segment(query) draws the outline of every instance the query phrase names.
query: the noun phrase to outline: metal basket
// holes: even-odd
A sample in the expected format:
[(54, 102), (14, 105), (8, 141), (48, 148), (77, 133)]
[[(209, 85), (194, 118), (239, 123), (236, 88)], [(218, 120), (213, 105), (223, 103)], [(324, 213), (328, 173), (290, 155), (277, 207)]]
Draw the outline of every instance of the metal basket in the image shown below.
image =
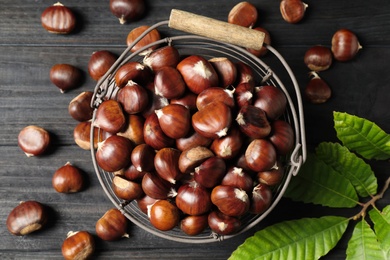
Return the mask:
[[(115, 98), (118, 91), (114, 77), (116, 71), (122, 65), (130, 61), (142, 61), (141, 53), (153, 46), (167, 44), (176, 47), (182, 56), (196, 54), (206, 58), (219, 57), (226, 57), (236, 62), (243, 62), (251, 66), (256, 75), (256, 82), (274, 86), (279, 88), (285, 93), (288, 103), (284, 118), (293, 128), (295, 136), (295, 145), (293, 151), (285, 159), (285, 176), (281, 184), (274, 189), (272, 204), (266, 211), (258, 215), (248, 214), (241, 217), (242, 227), (236, 234), (223, 236), (212, 232), (209, 228), (199, 235), (193, 236), (187, 235), (177, 227), (169, 231), (160, 231), (151, 225), (147, 215), (142, 212), (135, 201), (125, 201), (117, 197), (111, 187), (114, 174), (103, 170), (98, 166), (95, 156), (96, 151), (93, 147), (94, 127), (91, 127), (91, 154), (95, 171), (103, 190), (115, 206), (132, 222), (143, 229), (157, 236), (178, 242), (193, 243), (206, 243), (220, 241), (233, 237), (250, 229), (263, 220), (275, 207), (282, 197), (292, 177), (296, 175), (306, 158), (306, 148), (303, 110), (299, 87), (292, 71), (282, 56), (271, 46), (263, 44), (268, 50), (285, 69), (291, 82), (287, 85), (291, 86), (295, 96), (293, 100), (290, 95), (288, 89), (270, 67), (260, 59), (248, 52), (245, 48), (229, 43), (222, 42), (202, 36), (192, 34), (167, 37), (142, 48), (135, 52), (130, 52), (131, 48), (149, 32), (159, 27), (169, 25), (169, 21), (164, 21), (154, 24), (146, 31), (130, 46), (124, 51), (112, 67), (97, 83), (91, 104), (95, 109), (92, 120), (95, 120), (97, 107), (106, 99)], [(294, 101), (299, 109), (295, 109)]]

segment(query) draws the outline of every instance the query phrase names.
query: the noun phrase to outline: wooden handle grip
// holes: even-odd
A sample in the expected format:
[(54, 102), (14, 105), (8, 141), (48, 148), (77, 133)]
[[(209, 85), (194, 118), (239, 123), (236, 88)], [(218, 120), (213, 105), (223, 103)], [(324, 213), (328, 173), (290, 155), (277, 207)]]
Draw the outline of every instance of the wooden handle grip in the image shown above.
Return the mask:
[(171, 28), (189, 33), (202, 36), (223, 42), (232, 44), (251, 49), (260, 50), (263, 45), (265, 34), (262, 32), (241, 26), (198, 15), (177, 9), (172, 9), (169, 20), (168, 26)]

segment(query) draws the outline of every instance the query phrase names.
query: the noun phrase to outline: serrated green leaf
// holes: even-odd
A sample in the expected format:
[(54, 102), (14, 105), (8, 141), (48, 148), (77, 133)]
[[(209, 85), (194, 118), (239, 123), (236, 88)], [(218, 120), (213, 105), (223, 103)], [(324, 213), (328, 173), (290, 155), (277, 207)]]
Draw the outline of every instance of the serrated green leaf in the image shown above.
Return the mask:
[(337, 208), (351, 208), (357, 205), (358, 201), (358, 197), (355, 189), (348, 179), (337, 172), (331, 167), (320, 160), (313, 154), (308, 153), (306, 162), (302, 167), (298, 175), (292, 178), (284, 195), (284, 196), (296, 201), (301, 201), (307, 203), (319, 204), (325, 206)]
[(390, 259), (390, 205), (384, 208), (381, 213), (378, 209), (374, 208), (368, 212), (371, 219), (374, 224), (374, 229), (377, 237), (381, 245), (381, 247), (385, 252), (387, 256), (388, 259)]
[(361, 197), (365, 197), (371, 195), (375, 195), (377, 192), (377, 186), (378, 188), (377, 179), (374, 173), (371, 168), (370, 165), (343, 146), (338, 143), (323, 142), (318, 145), (316, 149), (316, 153), (318, 158), (322, 160), (329, 165), (335, 170), (350, 180), (352, 184), (355, 188), (357, 192)]
[(287, 221), (276, 224), (257, 232), (253, 236), (249, 238), (233, 252), (229, 259), (232, 260), (249, 260), (254, 259), (258, 260), (267, 259), (272, 260), (276, 259), (280, 260), (301, 259), (309, 260), (313, 259), (317, 259), (327, 254), (338, 242), (345, 231), (349, 221), (347, 218), (335, 216), (326, 216), (319, 218), (305, 218), (297, 220)]
[(390, 158), (390, 135), (385, 132), (378, 126), (374, 123), (366, 119), (340, 112), (334, 112), (334, 127), (336, 131), (338, 139), (349, 149), (356, 152), (366, 159), (370, 159), (385, 160)]
[(346, 254), (347, 252), (347, 260), (363, 259), (376, 260), (386, 260), (385, 254), (382, 250), (374, 232), (366, 221), (363, 219), (357, 223), (352, 234), (352, 236), (348, 243), (347, 249)]

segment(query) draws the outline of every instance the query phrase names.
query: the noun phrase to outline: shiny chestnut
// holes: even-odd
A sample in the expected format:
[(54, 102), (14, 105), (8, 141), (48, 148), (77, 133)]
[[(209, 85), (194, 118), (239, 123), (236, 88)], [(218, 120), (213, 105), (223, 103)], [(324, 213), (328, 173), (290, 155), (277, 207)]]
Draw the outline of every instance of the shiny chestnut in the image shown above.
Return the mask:
[(69, 34), (75, 29), (76, 25), (76, 18), (72, 10), (61, 3), (58, 2), (47, 8), (41, 13), (41, 23), (44, 29), (45, 29), (49, 32), (57, 34)]

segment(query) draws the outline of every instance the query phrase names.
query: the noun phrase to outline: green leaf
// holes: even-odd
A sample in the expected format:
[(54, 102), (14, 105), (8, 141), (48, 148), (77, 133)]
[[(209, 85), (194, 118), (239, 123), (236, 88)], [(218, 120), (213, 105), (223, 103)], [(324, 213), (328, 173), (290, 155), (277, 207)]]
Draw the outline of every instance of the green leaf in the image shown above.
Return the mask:
[(351, 183), (348, 179), (337, 172), (331, 167), (320, 160), (313, 154), (309, 153), (306, 162), (302, 167), (298, 175), (292, 178), (284, 195), (284, 196), (296, 201), (301, 201), (307, 203), (319, 204), (325, 206), (337, 208), (352, 208), (358, 204), (358, 197), (356, 191)]
[(348, 243), (347, 249), (346, 254), (347, 252), (347, 260), (363, 259), (376, 260), (386, 260), (385, 254), (382, 250), (374, 232), (366, 221), (363, 219), (357, 223), (352, 234), (352, 236)]
[(376, 235), (378, 239), (381, 244), (381, 248), (385, 251), (386, 254), (388, 259), (390, 259), (390, 205), (386, 206), (381, 212), (376, 208), (374, 208), (368, 212), (371, 219), (374, 224), (374, 228)]
[(259, 231), (249, 238), (233, 252), (229, 259), (232, 260), (246, 260), (257, 259), (255, 260), (267, 259), (271, 260), (276, 259), (280, 260), (299, 259), (311, 260), (312, 259), (317, 259), (325, 255), (337, 244), (347, 227), (349, 219), (343, 217), (333, 216), (326, 216), (319, 218), (305, 218), (297, 220), (287, 221), (276, 224)]
[(339, 140), (349, 149), (358, 153), (364, 158), (369, 159), (385, 160), (390, 158), (390, 135), (385, 132), (378, 126), (374, 123), (366, 119), (340, 112), (334, 112), (334, 126)]
[(323, 142), (317, 146), (316, 151), (318, 158), (322, 160), (329, 165), (335, 170), (349, 179), (359, 195), (363, 197), (376, 194), (378, 185), (377, 180), (374, 173), (371, 169), (370, 165), (343, 146), (338, 143), (333, 143)]

